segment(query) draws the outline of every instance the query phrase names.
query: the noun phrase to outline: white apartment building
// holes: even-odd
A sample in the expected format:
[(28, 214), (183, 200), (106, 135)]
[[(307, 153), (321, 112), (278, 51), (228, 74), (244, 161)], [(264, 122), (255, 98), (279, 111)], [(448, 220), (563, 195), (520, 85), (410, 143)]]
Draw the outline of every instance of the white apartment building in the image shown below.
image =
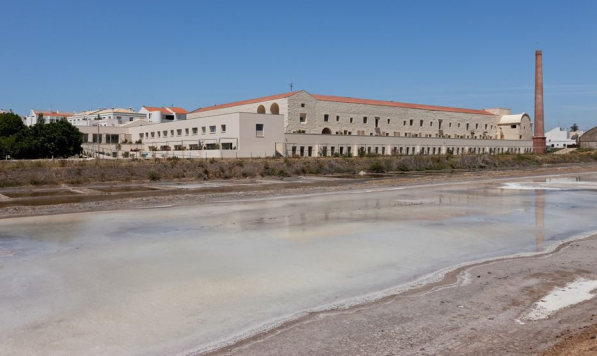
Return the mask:
[(146, 115), (136, 112), (131, 108), (127, 109), (119, 108), (99, 108), (96, 110), (91, 110), (73, 114), (73, 115), (67, 118), (70, 123), (75, 126), (117, 126), (141, 119), (145, 119)]
[(159, 123), (170, 122), (175, 121), (186, 120), (188, 112), (184, 108), (176, 107), (153, 107), (143, 106), (138, 113), (146, 115), (146, 119), (150, 122), (155, 123)]
[(25, 117), (25, 124), (28, 126), (32, 126), (37, 123), (39, 118), (43, 116), (45, 123), (56, 122), (64, 118), (69, 119), (76, 113), (72, 112), (64, 112), (49, 110), (43, 110), (31, 109), (30, 114)]

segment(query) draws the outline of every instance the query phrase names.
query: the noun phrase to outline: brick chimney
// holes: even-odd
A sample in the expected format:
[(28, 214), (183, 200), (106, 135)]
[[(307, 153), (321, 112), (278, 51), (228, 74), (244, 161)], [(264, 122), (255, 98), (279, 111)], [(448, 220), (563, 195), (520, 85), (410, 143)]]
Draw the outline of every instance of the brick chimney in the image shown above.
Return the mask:
[(542, 61), (542, 50), (536, 50), (535, 83), (535, 104), (534, 125), (533, 148), (534, 153), (539, 154), (546, 154), (546, 140), (544, 130), (544, 116), (543, 93), (543, 84)]

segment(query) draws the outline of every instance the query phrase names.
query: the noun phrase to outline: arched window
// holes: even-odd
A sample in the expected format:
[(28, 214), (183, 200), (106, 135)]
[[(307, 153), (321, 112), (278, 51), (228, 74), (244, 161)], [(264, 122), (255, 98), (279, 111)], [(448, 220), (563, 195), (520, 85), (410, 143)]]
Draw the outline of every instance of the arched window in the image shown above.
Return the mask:
[(329, 128), (325, 128), (322, 130), (322, 134), (331, 134), (331, 130)]
[(261, 114), (265, 114), (266, 111), (264, 106), (262, 105), (260, 105), (257, 110), (257, 113)]
[(279, 115), (279, 111), (280, 111), (279, 107), (277, 103), (273, 103), (270, 107), (270, 113), (275, 115)]

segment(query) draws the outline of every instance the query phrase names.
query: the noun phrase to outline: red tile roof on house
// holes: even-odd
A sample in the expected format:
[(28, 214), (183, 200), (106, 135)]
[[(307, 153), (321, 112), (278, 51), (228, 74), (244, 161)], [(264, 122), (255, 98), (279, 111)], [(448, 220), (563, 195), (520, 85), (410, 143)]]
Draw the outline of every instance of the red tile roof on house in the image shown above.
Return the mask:
[(172, 113), (181, 114), (188, 114), (188, 113), (184, 108), (176, 107), (169, 107), (165, 108), (159, 107), (150, 107), (144, 106), (144, 108), (151, 112), (159, 111), (165, 114), (171, 115)]
[(34, 112), (36, 115), (40, 115), (41, 114), (45, 117), (69, 117), (73, 116), (73, 113), (60, 112), (40, 111), (34, 110)]
[(487, 115), (494, 115), (487, 111), (483, 110), (469, 109), (449, 107), (428, 105), (404, 103), (391, 101), (387, 101), (364, 99), (345, 97), (341, 97), (325, 95), (317, 95), (313, 94), (312, 96), (318, 100), (325, 101), (359, 104), (370, 105), (385, 106), (418, 109), (437, 111), (464, 113)]
[(184, 108), (176, 107), (168, 107), (168, 109), (177, 114), (188, 114), (188, 113)]
[(165, 108), (157, 107), (149, 107), (145, 106), (143, 107), (149, 111), (149, 112), (153, 112), (157, 111), (161, 112), (165, 114), (173, 114)]
[(195, 113), (220, 109), (232, 107), (249, 104), (279, 99), (286, 98), (292, 96), (298, 92), (289, 92), (287, 93), (269, 96), (253, 99), (241, 101), (234, 102), (226, 104), (217, 105), (209, 107), (199, 108), (191, 113)]
[[(396, 107), (427, 110), (463, 113), (486, 115), (495, 115), (487, 111), (483, 110), (439, 106), (416, 104), (388, 101), (342, 97), (326, 95), (321, 95), (311, 94), (316, 100), (347, 103), (358, 104)], [(294, 95), (299, 92), (290, 92), (287, 93), (240, 101), (208, 107), (200, 108), (191, 113), (195, 113), (233, 107), (242, 105), (251, 104), (284, 98), (287, 98)]]

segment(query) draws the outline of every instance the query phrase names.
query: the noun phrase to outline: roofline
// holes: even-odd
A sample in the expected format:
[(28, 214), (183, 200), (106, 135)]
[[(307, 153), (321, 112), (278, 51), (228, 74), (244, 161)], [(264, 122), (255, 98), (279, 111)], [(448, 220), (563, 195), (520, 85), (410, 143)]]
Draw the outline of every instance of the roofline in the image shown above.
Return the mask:
[(243, 105), (252, 104), (260, 102), (274, 100), (278, 99), (287, 98), (296, 94), (301, 91), (292, 91), (294, 92), (289, 92), (281, 94), (274, 95), (252, 99), (239, 101), (207, 107), (199, 108), (191, 112), (191, 114), (194, 113), (210, 111), (220, 109), (238, 106)]
[(353, 104), (370, 105), (384, 106), (437, 111), (451, 112), (473, 114), (493, 116), (499, 116), (485, 110), (472, 109), (452, 107), (431, 105), (406, 103), (400, 102), (344, 97), (326, 95), (310, 94), (305, 91), (296, 91), (286, 93), (245, 100), (222, 104), (209, 107), (199, 108), (191, 112), (191, 114), (195, 113), (204, 112), (244, 105), (253, 104), (261, 102), (268, 101), (290, 97), (300, 92), (305, 92), (313, 97), (317, 100), (323, 101), (340, 102)]

